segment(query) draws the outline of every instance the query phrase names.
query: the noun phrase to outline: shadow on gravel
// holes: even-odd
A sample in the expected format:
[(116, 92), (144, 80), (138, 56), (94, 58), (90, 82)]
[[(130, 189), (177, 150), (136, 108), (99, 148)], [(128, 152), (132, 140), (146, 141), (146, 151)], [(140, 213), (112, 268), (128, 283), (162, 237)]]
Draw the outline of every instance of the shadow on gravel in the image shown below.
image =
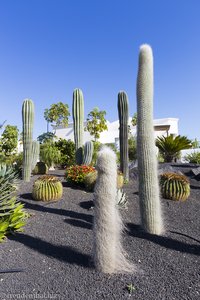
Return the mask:
[(200, 186), (198, 186), (190, 185), (190, 188), (193, 189), (200, 189)]
[(135, 224), (129, 223), (126, 224), (127, 230), (129, 235), (135, 237), (148, 240), (163, 247), (174, 250), (178, 251), (195, 255), (200, 255), (200, 246), (188, 244), (180, 241), (175, 240), (171, 238), (163, 236), (159, 236), (150, 234), (143, 231), (140, 226)]
[(32, 200), (33, 200), (32, 193), (23, 193), (25, 194), (20, 194), (19, 197), (23, 199)]
[(48, 206), (44, 206), (44, 204), (42, 203), (43, 205), (35, 204), (35, 202), (33, 203), (28, 202), (20, 200), (21, 203), (25, 204), (25, 208), (34, 210), (38, 211), (51, 213), (60, 215), (76, 219), (80, 219), (90, 223), (94, 222), (93, 221), (93, 216), (91, 215), (86, 214), (72, 211), (70, 210), (61, 209), (53, 208)]
[(70, 264), (74, 264), (88, 268), (93, 268), (93, 266), (91, 256), (82, 253), (75, 249), (71, 247), (54, 245), (48, 242), (42, 240), (38, 238), (27, 235), (23, 233), (18, 233), (13, 237), (9, 237), (9, 239), (13, 239), (18, 242), (23, 244), (28, 247), (44, 255), (52, 257)]
[(174, 231), (169, 231), (172, 233), (186, 237), (199, 243), (200, 243), (200, 240), (198, 240), (188, 235), (178, 232)]
[(87, 222), (81, 221), (83, 220), (69, 219), (65, 219), (64, 221), (69, 224), (73, 226), (82, 228), (89, 229), (91, 230), (92, 228), (92, 224)]
[(90, 201), (83, 201), (79, 203), (80, 207), (85, 209), (90, 210), (93, 206), (94, 208), (94, 203), (91, 199)]

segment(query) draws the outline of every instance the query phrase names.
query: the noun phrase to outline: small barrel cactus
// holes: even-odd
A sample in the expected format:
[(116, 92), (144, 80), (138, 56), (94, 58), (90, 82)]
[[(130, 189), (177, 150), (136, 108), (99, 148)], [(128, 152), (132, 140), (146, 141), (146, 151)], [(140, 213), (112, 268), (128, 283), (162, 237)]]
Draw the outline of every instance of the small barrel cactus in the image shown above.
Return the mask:
[(36, 166), (35, 167), (32, 172), (32, 174), (37, 175), (43, 175), (48, 173), (48, 166), (43, 162), (37, 162)]
[(168, 172), (161, 174), (160, 179), (161, 193), (163, 197), (164, 198), (173, 200), (178, 201), (184, 201), (189, 197), (190, 193), (190, 185), (189, 181), (185, 175), (169, 172)]
[(48, 201), (59, 200), (62, 196), (63, 192), (63, 188), (62, 184), (57, 177), (56, 177), (52, 175), (45, 175), (40, 177), (34, 182), (33, 189), (32, 193), (33, 199), (41, 201)]

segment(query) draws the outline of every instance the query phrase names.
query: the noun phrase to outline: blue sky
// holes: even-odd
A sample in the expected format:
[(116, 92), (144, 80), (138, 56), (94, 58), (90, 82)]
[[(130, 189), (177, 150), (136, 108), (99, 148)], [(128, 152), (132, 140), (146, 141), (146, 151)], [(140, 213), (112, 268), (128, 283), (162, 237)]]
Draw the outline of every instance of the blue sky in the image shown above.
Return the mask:
[(85, 117), (96, 106), (107, 112), (106, 118), (110, 121), (118, 119), (117, 102), (117, 95), (120, 90), (125, 90), (129, 96), (130, 116), (136, 111), (136, 80), (138, 64), (138, 55), (140, 44), (147, 43), (152, 46), (154, 57), (154, 118), (163, 118), (170, 117), (179, 118), (179, 133), (192, 139), (200, 137), (200, 0), (194, 0), (29, 0), (0, 0), (0, 99), (1, 103), (0, 116), (0, 122), (7, 120), (6, 124), (17, 125), (21, 131), (21, 109), (24, 98), (31, 98), (35, 104), (35, 114), (34, 137), (46, 131), (46, 123), (43, 116), (45, 108), (49, 108), (51, 104), (60, 101), (68, 104), (71, 112), (73, 90), (80, 87), (84, 93), (85, 111)]

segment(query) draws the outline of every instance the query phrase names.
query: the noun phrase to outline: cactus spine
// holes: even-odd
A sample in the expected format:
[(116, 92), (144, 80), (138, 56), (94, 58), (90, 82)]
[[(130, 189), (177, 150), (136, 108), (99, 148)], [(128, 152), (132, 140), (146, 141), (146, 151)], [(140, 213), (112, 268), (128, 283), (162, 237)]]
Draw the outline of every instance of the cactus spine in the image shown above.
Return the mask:
[(29, 99), (25, 99), (22, 106), (22, 113), (23, 133), (23, 179), (26, 183), (30, 181), (31, 172), (32, 156), (32, 137), (33, 133), (34, 113), (34, 105), (33, 101)]
[(83, 160), (82, 164), (85, 165), (90, 165), (92, 161), (93, 151), (93, 142), (91, 141), (89, 141), (85, 143), (84, 148), (84, 153)]
[(76, 150), (76, 164), (81, 165), (83, 160), (83, 140), (84, 120), (84, 103), (83, 94), (81, 90), (79, 89), (75, 89), (73, 93), (73, 100), (72, 111), (73, 115), (74, 133), (74, 138)]
[(98, 154), (96, 167), (98, 171), (97, 181), (95, 186), (94, 203), (95, 201), (94, 214), (94, 223), (93, 227), (94, 241), (93, 254), (95, 266), (98, 270), (104, 273), (114, 273), (133, 272), (133, 266), (126, 260), (121, 242), (121, 233), (123, 228), (123, 224), (116, 204), (117, 188), (117, 172), (116, 155), (110, 148), (104, 147)]
[(161, 208), (159, 194), (159, 186), (157, 168), (157, 163), (153, 122), (153, 56), (151, 47), (148, 45), (142, 45), (140, 49), (139, 60), (139, 65), (137, 81), (137, 114), (138, 118), (137, 129), (137, 146), (138, 160), (139, 182), (139, 190), (140, 208), (142, 225), (145, 231), (150, 233), (160, 235), (163, 231), (163, 225), (161, 213)]
[(129, 116), (128, 105), (128, 98), (125, 92), (123, 91), (118, 93), (118, 105), (119, 123), (120, 125), (119, 130), (120, 150), (120, 169), (123, 174), (126, 181), (129, 181), (129, 173), (128, 160), (129, 162), (128, 155), (128, 120)]
[(33, 141), (32, 144), (32, 161), (31, 170), (33, 170), (34, 169), (36, 165), (39, 160), (40, 145), (38, 141)]

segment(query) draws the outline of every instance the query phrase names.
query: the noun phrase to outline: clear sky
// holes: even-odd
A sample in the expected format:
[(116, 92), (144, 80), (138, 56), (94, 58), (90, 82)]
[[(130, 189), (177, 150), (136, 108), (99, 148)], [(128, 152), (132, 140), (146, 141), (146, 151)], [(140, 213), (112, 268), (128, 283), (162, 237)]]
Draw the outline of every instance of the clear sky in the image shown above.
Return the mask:
[(154, 118), (163, 118), (170, 117), (179, 118), (179, 133), (192, 139), (196, 138), (200, 139), (200, 0), (194, 0), (0, 0), (0, 123), (7, 119), (6, 124), (17, 125), (21, 131), (21, 109), (24, 98), (31, 98), (35, 104), (35, 114), (34, 137), (46, 131), (46, 123), (43, 116), (45, 108), (49, 108), (51, 104), (60, 101), (68, 104), (71, 112), (73, 90), (80, 87), (84, 93), (85, 111), (85, 118), (92, 109), (97, 106), (102, 110), (106, 110), (108, 120), (113, 121), (118, 118), (117, 103), (117, 95), (120, 90), (124, 90), (128, 93), (131, 117), (136, 111), (136, 80), (138, 64), (138, 54), (140, 45), (146, 43), (151, 44), (154, 55)]

